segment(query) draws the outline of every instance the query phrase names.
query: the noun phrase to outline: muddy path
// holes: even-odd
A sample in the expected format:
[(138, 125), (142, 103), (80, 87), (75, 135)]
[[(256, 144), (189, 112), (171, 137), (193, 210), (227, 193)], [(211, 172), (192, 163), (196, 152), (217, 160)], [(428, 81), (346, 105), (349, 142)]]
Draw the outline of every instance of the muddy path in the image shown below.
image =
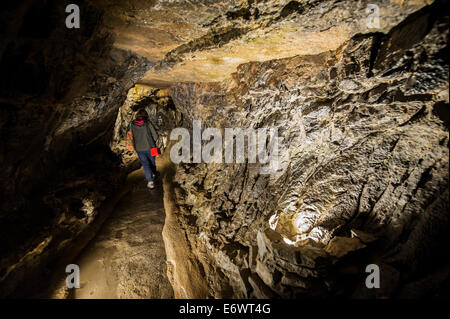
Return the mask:
[(142, 168), (130, 173), (125, 184), (129, 191), (119, 202), (100, 230), (79, 256), (76, 261), (80, 268), (80, 278), (81, 288), (72, 290), (71, 298), (81, 299), (88, 298), (173, 298), (173, 290), (167, 277), (166, 255), (162, 234), (165, 218), (163, 199), (163, 189), (161, 181), (157, 181), (155, 189), (151, 190), (147, 188), (143, 170)]

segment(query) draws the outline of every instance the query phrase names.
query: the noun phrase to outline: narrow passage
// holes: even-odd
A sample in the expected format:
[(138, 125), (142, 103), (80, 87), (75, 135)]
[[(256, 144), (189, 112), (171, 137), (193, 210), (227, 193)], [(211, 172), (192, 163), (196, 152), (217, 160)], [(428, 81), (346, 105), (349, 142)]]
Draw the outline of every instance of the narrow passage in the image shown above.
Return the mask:
[(166, 256), (162, 234), (165, 218), (163, 199), (163, 191), (160, 179), (153, 190), (147, 188), (143, 170), (142, 168), (133, 172), (128, 176), (126, 186), (131, 190), (120, 201), (115, 209), (95, 237), (81, 254), (76, 262), (80, 267), (81, 288), (74, 291), (73, 298), (173, 298), (173, 290), (167, 277)]

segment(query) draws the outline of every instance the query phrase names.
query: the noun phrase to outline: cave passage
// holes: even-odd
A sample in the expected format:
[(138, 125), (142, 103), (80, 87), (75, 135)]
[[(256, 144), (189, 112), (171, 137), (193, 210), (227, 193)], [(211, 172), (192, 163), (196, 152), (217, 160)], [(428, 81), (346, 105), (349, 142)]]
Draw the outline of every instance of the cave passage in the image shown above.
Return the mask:
[(75, 263), (81, 268), (81, 288), (72, 291), (71, 298), (80, 299), (93, 298), (98, 299), (132, 298), (173, 298), (173, 291), (167, 277), (166, 257), (162, 235), (162, 231), (165, 217), (162, 186), (159, 179), (154, 190), (149, 190), (146, 186), (144, 173), (142, 167), (129, 174), (125, 186), (128, 191), (119, 202), (96, 236), (80, 254)]
[[(0, 141), (0, 298), (7, 298), (208, 299), (343, 299), (448, 298), (450, 277), (449, 230), (449, 0), (318, 1), (314, 0), (195, 0), (79, 0), (69, 6), (81, 9), (69, 14), (66, 2), (56, 0), (9, 2), (0, 13)], [(155, 144), (163, 151), (156, 164), (161, 173), (155, 189), (149, 189), (136, 153), (130, 145), (130, 125), (144, 110), (159, 136)], [(67, 265), (78, 265), (80, 286), (75, 288), (67, 283)], [(270, 148), (270, 172), (261, 159)], [(187, 132), (186, 143), (176, 140), (176, 132)], [(179, 161), (168, 154), (179, 149), (184, 161)], [(76, 27), (67, 26), (69, 17), (80, 20)], [(258, 132), (270, 132), (267, 147), (265, 135), (261, 143)], [(135, 149), (154, 148), (153, 142)], [(227, 144), (227, 130), (234, 132)], [(144, 137), (156, 134), (143, 130)]]

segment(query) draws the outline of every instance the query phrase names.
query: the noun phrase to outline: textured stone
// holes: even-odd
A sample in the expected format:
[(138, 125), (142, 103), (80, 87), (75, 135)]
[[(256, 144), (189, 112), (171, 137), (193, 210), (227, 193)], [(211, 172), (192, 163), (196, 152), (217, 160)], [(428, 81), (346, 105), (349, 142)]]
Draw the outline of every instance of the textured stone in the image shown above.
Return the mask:
[(261, 299), (270, 299), (276, 296), (275, 295), (272, 290), (271, 292), (270, 287), (267, 287), (261, 279), (256, 274), (252, 274), (248, 279), (251, 286), (252, 286), (253, 290), (253, 294), (256, 298)]
[[(198, 295), (217, 298), (325, 296), (365, 296), (357, 288), (361, 266), (375, 261), (387, 266), (391, 279), (380, 297), (407, 296), (407, 287), (431, 296), (443, 290), (429, 288), (424, 282), (445, 282), (448, 265), (448, 6), (446, 1), (374, 1), (380, 8), (380, 28), (367, 27), (366, 1), (239, 1), (114, 1), (81, 1), (85, 25), (80, 31), (64, 28), (64, 5), (54, 0), (13, 5), (0, 15), (5, 23), (0, 50), (1, 86), (1, 171), (0, 186), (2, 194), (1, 225), (0, 296), (10, 295), (27, 278), (41, 278), (46, 265), (60, 255), (82, 232), (99, 220), (99, 206), (114, 199), (114, 195), (135, 158), (123, 150), (122, 139), (134, 110), (145, 107), (153, 120), (165, 122), (157, 128), (163, 133), (164, 144), (173, 125), (191, 128), (193, 120), (201, 120), (205, 127), (278, 128), (280, 151), (278, 172), (261, 175), (259, 163), (180, 164), (175, 169), (169, 203), (174, 207), (170, 222), (178, 237), (188, 259), (170, 260), (171, 278), (179, 278), (176, 296)], [(324, 248), (334, 246), (342, 238), (354, 249), (358, 238), (367, 246), (362, 253), (330, 256)], [(188, 285), (185, 269), (198, 269), (194, 279), (200, 289)], [(335, 279), (342, 269), (349, 274), (342, 285)], [(258, 271), (271, 288), (255, 273), (248, 274), (248, 268), (254, 271)], [(305, 280), (311, 285), (303, 288), (296, 280)], [(166, 243), (176, 252), (177, 242)], [(36, 285), (27, 281), (27, 289)]]
[(366, 244), (371, 243), (377, 240), (377, 238), (371, 234), (364, 232), (360, 230), (353, 229), (352, 228), (351, 233), (352, 238), (358, 238), (361, 242)]
[[(176, 200), (180, 206), (189, 205), (186, 215), (178, 217), (183, 225), (190, 215), (196, 216), (197, 225), (217, 249), (224, 246), (241, 247), (258, 246), (258, 260), (283, 274), (291, 272), (305, 278), (317, 278), (318, 295), (335, 282), (329, 277), (333, 271), (332, 260), (343, 258), (342, 263), (348, 263), (350, 257), (357, 263), (371, 262), (363, 259), (376, 256), (394, 268), (409, 269), (399, 281), (392, 281), (392, 286), (401, 286), (430, 270), (432, 260), (438, 264), (445, 263), (447, 246), (442, 240), (447, 231), (448, 185), (448, 128), (443, 105), (448, 108), (448, 97), (443, 92), (448, 91), (448, 18), (441, 15), (443, 2), (438, 2), (400, 17), (380, 33), (361, 33), (349, 36), (339, 47), (326, 51), (262, 62), (258, 61), (240, 64), (231, 79), (212, 83), (178, 83), (170, 89), (176, 107), (184, 116), (183, 126), (190, 128), (194, 119), (201, 120), (206, 127), (229, 127), (252, 128), (278, 126), (280, 148), (279, 171), (269, 175), (259, 175), (259, 164), (187, 164), (178, 166), (175, 179), (182, 191)], [(364, 246), (368, 254), (355, 256), (344, 254)], [(231, 256), (230, 261), (239, 268), (245, 266)], [(352, 277), (346, 284), (349, 292), (356, 277)], [(274, 230), (269, 229), (269, 218), (276, 222)], [(194, 239), (198, 231), (189, 229), (189, 235)], [(320, 6), (322, 13), (328, 12), (326, 3)], [(326, 245), (335, 256), (331, 256), (325, 250)], [(350, 293), (339, 289), (334, 291), (339, 294)], [(352, 237), (351, 229), (360, 235)]]
[[(200, 0), (193, 2), (159, 0), (148, 2), (136, 0), (127, 0), (118, 2), (110, 0), (92, 1), (92, 4), (102, 9), (107, 8), (105, 15), (105, 23), (116, 35), (116, 45), (121, 48), (132, 50), (152, 61), (154, 65), (141, 81), (156, 86), (167, 86), (174, 83), (192, 81), (217, 81), (227, 79), (242, 64), (256, 61), (260, 62), (302, 55), (312, 55), (338, 48), (354, 35), (372, 32), (386, 33), (407, 16), (427, 4), (425, 0), (410, 1), (407, 6), (398, 1), (374, 1), (380, 5), (380, 28), (367, 26), (366, 2), (346, 1), (336, 1), (326, 2), (314, 0), (247, 1), (243, 0)], [(420, 37), (424, 32), (414, 32), (413, 36)]]
[[(58, 1), (32, 1), (9, 6), (0, 13), (3, 24), (0, 49), (0, 101), (1, 156), (0, 189), (2, 196), (0, 215), (0, 296), (20, 296), (31, 295), (49, 286), (48, 281), (42, 282), (41, 278), (51, 278), (57, 270), (48, 268), (72, 254), (76, 254), (86, 240), (74, 240), (91, 228), (95, 221), (104, 217), (98, 214), (105, 201), (112, 203), (111, 196), (116, 195), (126, 176), (127, 170), (120, 166), (120, 161), (108, 146), (111, 129), (118, 109), (125, 99), (127, 92), (149, 67), (146, 59), (131, 52), (114, 47), (114, 35), (102, 26), (102, 12), (82, 1), (78, 3), (83, 9), (83, 27), (79, 32), (65, 27), (65, 4)], [(48, 245), (40, 246), (48, 238), (52, 238)]]
[(265, 283), (270, 287), (274, 286), (279, 282), (280, 278), (280, 273), (273, 268), (272, 269), (270, 268), (265, 264), (259, 260), (258, 259), (256, 263), (256, 267), (255, 271), (264, 282)]
[(349, 238), (336, 236), (328, 244), (325, 250), (331, 255), (338, 258), (342, 257), (349, 253), (366, 247), (358, 238)]
[(309, 288), (309, 283), (303, 278), (299, 276), (294, 273), (288, 272), (286, 272), (283, 276), (281, 280), (281, 283), (288, 286), (300, 288)]

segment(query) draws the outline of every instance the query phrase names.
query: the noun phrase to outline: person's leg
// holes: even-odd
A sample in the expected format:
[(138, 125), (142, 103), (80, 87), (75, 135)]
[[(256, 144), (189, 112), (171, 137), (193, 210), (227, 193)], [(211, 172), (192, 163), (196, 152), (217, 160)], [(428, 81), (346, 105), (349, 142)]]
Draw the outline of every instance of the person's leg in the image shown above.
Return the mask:
[(146, 153), (150, 151), (137, 151), (138, 156), (142, 165), (144, 169), (145, 175), (148, 182), (152, 182), (153, 180), (151, 167), (151, 163), (149, 158), (149, 154)]
[(150, 167), (152, 171), (153, 176), (158, 174), (158, 172), (156, 168), (156, 161), (155, 156), (152, 156), (150, 152), (149, 154), (150, 162)]

